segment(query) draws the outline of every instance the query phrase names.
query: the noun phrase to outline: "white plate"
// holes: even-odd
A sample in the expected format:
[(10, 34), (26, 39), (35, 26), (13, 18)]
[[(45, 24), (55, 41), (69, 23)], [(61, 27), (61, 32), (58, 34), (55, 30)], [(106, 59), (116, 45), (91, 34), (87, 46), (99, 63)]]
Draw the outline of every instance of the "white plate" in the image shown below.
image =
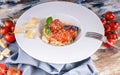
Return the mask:
[(35, 58), (42, 61), (52, 63), (62, 64), (75, 62), (80, 61), (89, 57), (101, 46), (102, 42), (95, 39), (85, 37), (85, 34), (87, 31), (96, 32), (103, 34), (104, 34), (104, 29), (102, 24), (99, 18), (93, 12), (86, 8), (80, 5), (68, 2), (56, 1), (54, 2), (49, 2), (37, 5), (33, 7), (24, 13), (18, 20), (16, 24), (16, 26), (20, 26), (24, 24), (26, 22), (28, 22), (31, 17), (36, 17), (40, 19), (42, 24), (44, 23), (44, 18), (45, 20), (48, 16), (52, 16), (54, 18), (58, 18), (63, 22), (72, 24), (77, 26), (81, 28), (81, 32), (80, 34), (75, 41), (75, 42), (69, 45), (65, 46), (53, 46), (45, 43), (40, 39), (38, 35), (37, 35), (35, 39), (26, 39), (24, 36), (24, 34), (15, 34), (16, 39), (19, 45), (26, 53)]

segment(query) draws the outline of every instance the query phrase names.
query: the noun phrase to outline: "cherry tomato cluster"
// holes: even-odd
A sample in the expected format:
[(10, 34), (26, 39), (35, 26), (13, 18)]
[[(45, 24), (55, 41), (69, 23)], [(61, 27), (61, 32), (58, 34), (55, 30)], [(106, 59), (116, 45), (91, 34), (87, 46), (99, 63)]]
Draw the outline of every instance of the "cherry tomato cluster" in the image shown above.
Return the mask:
[(0, 35), (2, 35), (7, 42), (14, 42), (15, 40), (14, 32), (15, 26), (14, 22), (12, 21), (14, 20), (9, 19), (7, 20), (5, 20), (4, 23), (3, 27), (0, 28)]
[[(105, 36), (106, 36), (108, 41), (112, 44), (115, 44), (118, 38), (118, 28), (119, 24), (115, 21), (115, 14), (112, 12), (106, 12), (106, 13), (102, 15), (101, 20), (103, 25), (105, 29)], [(104, 46), (108, 48), (112, 48), (112, 46), (108, 45), (110, 44), (104, 43)]]
[(7, 68), (8, 67), (4, 64), (1, 64), (0, 62), (0, 75), (22, 75), (22, 74), (21, 70), (15, 67)]

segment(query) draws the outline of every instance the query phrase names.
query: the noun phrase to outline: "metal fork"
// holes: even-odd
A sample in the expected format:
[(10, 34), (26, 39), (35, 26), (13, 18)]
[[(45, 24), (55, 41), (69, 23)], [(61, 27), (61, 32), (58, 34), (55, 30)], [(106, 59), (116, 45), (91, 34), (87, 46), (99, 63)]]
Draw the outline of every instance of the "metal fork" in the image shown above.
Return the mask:
[(117, 46), (112, 44), (107, 40), (106, 36), (103, 35), (99, 33), (93, 32), (86, 32), (85, 36), (88, 37), (96, 39), (101, 41), (105, 43), (107, 43), (113, 47), (114, 48), (120, 50), (120, 47)]

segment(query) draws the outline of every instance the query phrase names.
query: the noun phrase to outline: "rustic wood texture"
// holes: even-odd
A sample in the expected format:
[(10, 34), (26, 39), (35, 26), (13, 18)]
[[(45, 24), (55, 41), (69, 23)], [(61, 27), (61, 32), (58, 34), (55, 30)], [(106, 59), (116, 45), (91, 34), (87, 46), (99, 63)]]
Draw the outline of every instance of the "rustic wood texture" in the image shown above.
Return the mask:
[[(112, 49), (113, 50), (109, 49), (100, 49), (94, 54), (92, 54), (98, 58), (96, 59), (95, 59), (94, 63), (95, 63), (97, 70), (98, 68), (99, 74), (100, 75), (120, 75), (120, 66), (119, 68), (120, 62), (120, 50)], [(120, 16), (117, 16), (116, 19), (119, 24), (119, 28), (118, 32), (119, 38), (116, 44), (116, 45), (120, 47)]]
[[(119, 67), (120, 63), (120, 51), (118, 50), (103, 49), (99, 49), (96, 53), (93, 54), (94, 57), (92, 58), (95, 64), (95, 65), (99, 72), (99, 75), (120, 75), (120, 65)], [(5, 7), (0, 7), (5, 9), (0, 9), (0, 18), (2, 18), (3, 16), (3, 18), (7, 16), (5, 15), (10, 15), (10, 14), (7, 10), (7, 6), (3, 6)], [(118, 14), (116, 17), (116, 20), (119, 24), (119, 32), (118, 30), (119, 33), (119, 37), (120, 35), (120, 17)], [(14, 18), (18, 18), (23, 12), (20, 13), (15, 16), (14, 17)], [(119, 40), (118, 40), (116, 45), (119, 46), (120, 46), (120, 37)], [(17, 9), (23, 6), (21, 5), (16, 5), (16, 7)], [(64, 0), (67, 1), (71, 1), (72, 2), (76, 0)], [(23, 0), (25, 2), (28, 0)], [(7, 14), (2, 14), (5, 13)]]

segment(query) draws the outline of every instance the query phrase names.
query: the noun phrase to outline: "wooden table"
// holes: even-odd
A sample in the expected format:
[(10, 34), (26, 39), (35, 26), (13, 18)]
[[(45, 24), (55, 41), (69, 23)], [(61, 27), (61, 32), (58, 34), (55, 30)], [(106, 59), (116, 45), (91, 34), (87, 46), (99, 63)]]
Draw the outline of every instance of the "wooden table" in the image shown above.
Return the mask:
[[(100, 48), (97, 52), (92, 55), (92, 58), (95, 64), (95, 65), (99, 72), (99, 75), (120, 75), (120, 65), (119, 67), (120, 63), (120, 51), (118, 50), (103, 49)], [(9, 12), (7, 12), (7, 8), (4, 6), (5, 9), (0, 9), (1, 12), (0, 11), (1, 15), (0, 13), (0, 17), (4, 17), (4, 14), (1, 13), (7, 13), (5, 14), (8, 15), (10, 15)], [(120, 25), (120, 17), (120, 16), (118, 16), (116, 17), (117, 23), (118, 21)], [(18, 5), (14, 8), (13, 6), (13, 9), (17, 8), (15, 9), (20, 9), (18, 8), (22, 7), (22, 5)], [(14, 18), (18, 18), (23, 12), (20, 13), (15, 16), (14, 17)], [(120, 38), (117, 42), (117, 46), (120, 46)], [(119, 27), (119, 37), (120, 35), (120, 26)], [(66, 0), (69, 1), (73, 1), (71, 0)]]
[[(111, 50), (112, 49), (100, 49), (94, 54), (93, 54), (92, 58), (95, 64), (97, 69), (98, 69), (99, 73), (99, 75), (120, 75), (120, 51), (115, 49)], [(116, 19), (118, 23), (119, 21), (119, 28), (118, 32), (119, 38), (116, 45), (120, 47), (120, 16), (117, 16)]]

